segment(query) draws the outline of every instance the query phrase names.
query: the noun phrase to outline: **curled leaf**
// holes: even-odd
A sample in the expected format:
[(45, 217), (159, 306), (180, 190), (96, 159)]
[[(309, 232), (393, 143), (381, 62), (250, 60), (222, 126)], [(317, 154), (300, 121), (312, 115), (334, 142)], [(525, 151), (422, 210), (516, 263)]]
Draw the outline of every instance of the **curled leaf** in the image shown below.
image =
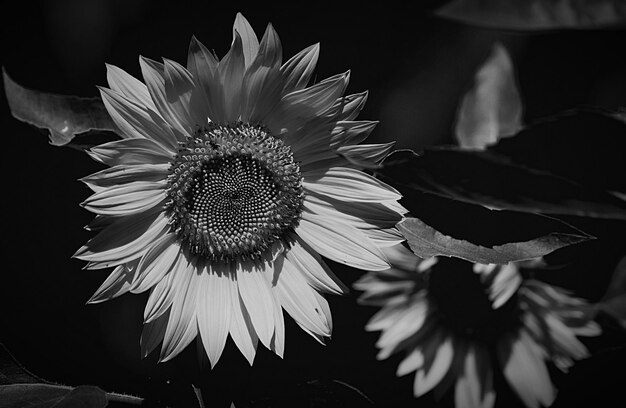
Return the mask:
[(111, 132), (116, 133), (117, 129), (105, 108), (100, 98), (88, 98), (66, 95), (52, 94), (26, 88), (11, 79), (3, 66), (3, 77), (6, 96), (11, 113), (15, 118), (38, 128), (48, 130), (50, 143), (55, 146), (61, 146), (68, 145), (76, 136), (104, 136), (109, 140), (113, 138)]
[(426, 224), (418, 218), (407, 218), (401, 222), (397, 226), (406, 239), (412, 251), (421, 258), (428, 258), (434, 256), (456, 257), (477, 263), (488, 264), (505, 264), (512, 262), (533, 259), (546, 255), (560, 248), (589, 240), (589, 236), (561, 233), (551, 233), (525, 242), (514, 242), (486, 247), (474, 244), (468, 241), (456, 239), (450, 236), (445, 235)]
[(465, 94), (458, 112), (455, 134), (460, 147), (482, 149), (497, 142), (500, 137), (509, 136), (515, 133), (521, 128), (522, 114), (522, 104), (516, 84), (512, 61), (507, 51), (501, 44), (496, 43), (489, 57), (476, 73), (473, 88)]

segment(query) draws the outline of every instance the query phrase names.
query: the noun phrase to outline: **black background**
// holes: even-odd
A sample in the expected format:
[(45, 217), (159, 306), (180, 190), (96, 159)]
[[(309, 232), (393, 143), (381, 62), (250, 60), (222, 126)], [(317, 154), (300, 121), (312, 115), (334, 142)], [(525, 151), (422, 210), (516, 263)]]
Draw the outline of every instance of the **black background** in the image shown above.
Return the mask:
[[(397, 140), (397, 148), (416, 148), (449, 142), (459, 101), (472, 82), (473, 74), (497, 40), (507, 46), (514, 61), (527, 122), (568, 108), (590, 105), (614, 108), (626, 106), (626, 65), (620, 59), (626, 44), (624, 31), (567, 31), (526, 34), (473, 28), (431, 16), (430, 9), (441, 2), (421, 2), (412, 10), (371, 5), (352, 8), (338, 4), (294, 3), (287, 7), (256, 2), (255, 6), (227, 6), (207, 1), (154, 2), (145, 0), (70, 0), (40, 3), (24, 2), (2, 13), (2, 64), (13, 79), (24, 86), (54, 93), (97, 96), (96, 85), (106, 85), (105, 62), (116, 65), (139, 78), (138, 54), (158, 60), (163, 56), (185, 64), (188, 44), (192, 34), (221, 57), (229, 48), (235, 14), (241, 10), (261, 38), (267, 22), (272, 22), (281, 39), (285, 60), (307, 46), (322, 42), (316, 80), (351, 69), (349, 94), (369, 90), (369, 100), (359, 119), (381, 120), (368, 143)], [(375, 360), (377, 333), (367, 333), (362, 329), (376, 309), (356, 305), (357, 293), (330, 298), (335, 327), (327, 346), (320, 346), (287, 317), (285, 358), (281, 360), (260, 346), (252, 369), (229, 340), (225, 354), (212, 372), (198, 373), (194, 344), (173, 362), (157, 365), (155, 354), (142, 361), (138, 352), (145, 295), (129, 295), (98, 305), (84, 305), (107, 275), (107, 271), (83, 271), (83, 263), (70, 257), (91, 235), (82, 229), (92, 215), (78, 206), (90, 193), (77, 179), (102, 168), (81, 152), (49, 145), (46, 135), (12, 118), (3, 97), (0, 109), (2, 117), (2, 250), (4, 262), (0, 279), (0, 340), (26, 368), (45, 379), (70, 385), (95, 384), (108, 391), (132, 393), (160, 400), (193, 398), (187, 383), (201, 380), (209, 407), (235, 399), (238, 406), (267, 406), (281, 395), (303, 407), (308, 394), (329, 390), (306, 381), (335, 379), (355, 386), (380, 406), (413, 406), (412, 377), (395, 378), (399, 356), (380, 362)], [(601, 356), (592, 363), (582, 364), (563, 385), (565, 401), (590, 401), (612, 392), (616, 380), (606, 370), (617, 365), (613, 359)], [(350, 284), (363, 272), (332, 265), (345, 283)], [(600, 297), (607, 281), (589, 279), (589, 296)], [(350, 391), (334, 383), (333, 395), (363, 401)]]

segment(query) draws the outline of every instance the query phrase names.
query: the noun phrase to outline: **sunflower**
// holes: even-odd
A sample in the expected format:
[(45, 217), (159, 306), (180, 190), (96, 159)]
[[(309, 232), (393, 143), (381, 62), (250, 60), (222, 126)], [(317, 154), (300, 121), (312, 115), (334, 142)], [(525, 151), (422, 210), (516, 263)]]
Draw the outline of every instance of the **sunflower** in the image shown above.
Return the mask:
[(107, 65), (108, 88), (100, 88), (103, 103), (120, 131), (121, 140), (92, 147), (88, 153), (96, 160), (110, 167), (82, 179), (94, 193), (80, 205), (97, 215), (87, 229), (100, 231), (73, 255), (88, 262), (86, 269), (115, 268), (89, 302), (96, 303), (127, 293), (150, 291), (145, 310), (141, 346), (143, 358), (161, 345), (160, 362), (175, 357), (198, 335), (213, 367), (218, 362), (229, 335), (251, 365), (259, 342), (282, 357), (284, 352), (284, 310), (307, 332), (321, 342), (332, 333), (331, 314), (323, 293), (343, 294), (345, 287), (328, 268), (322, 257), (356, 268), (371, 270), (386, 270), (389, 265), (381, 248), (403, 240), (393, 228), (404, 213), (398, 191), (360, 170), (377, 163), (390, 151), (392, 144), (358, 144), (368, 136), (377, 122), (354, 120), (365, 103), (367, 92), (344, 96), (350, 72), (337, 75), (308, 86), (318, 57), (319, 45), (310, 46), (283, 63), (280, 40), (270, 23), (260, 42), (244, 16), (236, 14), (231, 48), (221, 61), (195, 38), (191, 40), (186, 68), (166, 58), (162, 63), (141, 57), (139, 62), (145, 84), (115, 66)]
[[(494, 370), (498, 369), (526, 407), (550, 406), (557, 394), (548, 371), (548, 362), (565, 372), (575, 361), (589, 356), (588, 350), (576, 336), (594, 336), (600, 333), (599, 326), (589, 318), (589, 309), (586, 301), (571, 296), (564, 290), (540, 281), (522, 279), (518, 264), (494, 265), (473, 264), (475, 273), (470, 272), (468, 262), (457, 260), (420, 259), (400, 245), (386, 250), (393, 265), (389, 270), (369, 272), (353, 285), (364, 292), (359, 299), (359, 303), (382, 307), (365, 326), (367, 331), (383, 331), (376, 344), (380, 350), (376, 358), (385, 359), (395, 353), (406, 353), (396, 370), (399, 377), (415, 371), (413, 392), (417, 398), (432, 390), (435, 396), (441, 396), (454, 384), (454, 400), (457, 407), (491, 407), (495, 404)], [(498, 368), (492, 367), (492, 361), (497, 361)]]

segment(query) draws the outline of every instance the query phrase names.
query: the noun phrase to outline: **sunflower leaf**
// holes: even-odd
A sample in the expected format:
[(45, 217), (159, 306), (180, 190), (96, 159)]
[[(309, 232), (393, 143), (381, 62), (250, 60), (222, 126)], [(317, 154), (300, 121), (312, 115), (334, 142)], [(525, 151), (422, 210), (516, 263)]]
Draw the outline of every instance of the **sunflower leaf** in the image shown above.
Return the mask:
[(98, 387), (89, 385), (84, 385), (73, 387), (52, 383), (35, 375), (22, 366), (11, 354), (4, 345), (0, 343), (0, 408), (18, 407), (57, 408), (102, 408), (107, 406), (108, 402), (114, 401), (120, 403), (137, 406), (142, 404), (144, 398), (114, 393), (107, 393)]
[(626, 192), (626, 122), (618, 117), (619, 113), (608, 112), (597, 108), (587, 108), (566, 111), (533, 123), (512, 137), (500, 139), (496, 145), (489, 146), (487, 151), (503, 156), (515, 164), (551, 173), (558, 176), (564, 177), (584, 185), (607, 190)]
[(496, 143), (499, 138), (509, 136), (517, 132), (521, 128), (522, 112), (522, 103), (516, 84), (511, 58), (506, 50), (500, 43), (496, 43), (493, 47), (491, 54), (475, 74), (474, 86), (463, 98), (457, 116), (455, 135), (460, 146), (465, 148), (482, 149), (489, 145)]
[(443, 256), (460, 258), (473, 262), (487, 264), (491, 263), (500, 264), (537, 258), (548, 254), (560, 248), (585, 241), (590, 238), (582, 235), (560, 233), (551, 233), (525, 242), (514, 242), (486, 247), (445, 235), (431, 227), (419, 219), (410, 217), (400, 222), (397, 226), (406, 239), (413, 252), (421, 258), (428, 258), (434, 256)]
[(14, 384), (0, 386), (0, 408), (31, 406), (41, 408), (77, 408), (81, 407), (96, 408), (103, 408), (107, 406), (108, 400), (106, 393), (98, 387), (85, 385), (74, 388), (63, 386), (47, 384)]
[[(3, 78), (6, 97), (11, 113), (16, 119), (47, 131), (49, 135), (50, 143), (55, 146), (68, 146), (76, 136), (80, 136), (80, 146), (92, 145), (85, 136), (95, 137), (98, 141), (93, 143), (102, 143), (100, 139), (113, 140), (117, 129), (105, 108), (100, 98), (89, 98), (66, 95), (52, 94), (26, 88), (11, 79), (3, 66)], [(69, 147), (77, 147), (79, 144), (73, 144)]]
[(476, 26), (488, 28), (529, 31), (559, 29), (595, 29), (623, 25), (626, 18), (626, 4), (621, 0), (505, 0), (453, 0), (437, 10), (435, 14), (441, 17), (450, 19)]
[(571, 215), (610, 219), (626, 220), (626, 202), (611, 194), (592, 185), (584, 185), (562, 177), (558, 177), (548, 172), (534, 169), (512, 163), (508, 158), (486, 151), (471, 151), (455, 147), (437, 147), (428, 149), (420, 155), (408, 150), (398, 151), (391, 154), (384, 160), (382, 168), (375, 170), (383, 180), (397, 188), (405, 195), (407, 190), (431, 194), (472, 204), (482, 205), (490, 208), (505, 209), (524, 212), (558, 215)]
[(30, 372), (19, 363), (6, 348), (3, 344), (0, 343), (0, 385), (6, 385), (18, 383), (46, 383), (48, 382)]

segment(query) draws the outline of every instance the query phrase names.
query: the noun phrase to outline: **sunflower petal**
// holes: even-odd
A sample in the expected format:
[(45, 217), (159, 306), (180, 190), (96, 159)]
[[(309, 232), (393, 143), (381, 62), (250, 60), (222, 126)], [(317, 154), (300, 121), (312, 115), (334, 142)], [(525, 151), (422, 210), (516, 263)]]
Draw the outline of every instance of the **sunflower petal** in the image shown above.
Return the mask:
[(272, 288), (283, 307), (296, 322), (306, 330), (319, 336), (330, 336), (331, 332), (331, 328), (323, 307), (315, 296), (315, 291), (308, 284), (302, 276), (297, 268), (287, 258), (279, 258), (275, 266), (275, 271), (278, 275), (276, 283)]
[(131, 293), (140, 293), (149, 289), (155, 285), (168, 273), (175, 264), (178, 257), (182, 256), (180, 247), (176, 241), (176, 236), (173, 234), (166, 234), (154, 243), (154, 244), (141, 259), (137, 267), (139, 275), (131, 287)]
[(212, 266), (206, 268), (202, 273), (200, 282), (201, 286), (199, 290), (201, 294), (198, 298), (198, 328), (204, 348), (207, 353), (212, 367), (217, 364), (225, 346), (231, 323), (231, 291), (230, 286), (233, 284), (227, 270), (222, 270), (223, 268), (219, 266)]
[(263, 37), (256, 57), (246, 72), (243, 80), (242, 105), (242, 120), (252, 123), (260, 122), (264, 122), (267, 115), (274, 111), (282, 96), (281, 92), (283, 84), (279, 69), (282, 58), (282, 51), (280, 41), (271, 24), (269, 24)]
[(191, 97), (196, 88), (196, 85), (191, 73), (181, 65), (174, 61), (164, 58), (165, 93), (167, 98), (169, 110), (169, 115), (176, 120), (180, 128), (182, 128), (189, 134), (193, 134), (195, 127), (205, 125), (208, 123), (205, 110), (204, 108), (191, 103)]
[(165, 334), (169, 318), (169, 311), (166, 313), (161, 315), (153, 321), (144, 324), (140, 339), (141, 357), (145, 358), (163, 341)]
[(460, 374), (455, 387), (455, 405), (459, 408), (492, 408), (495, 402), (495, 393), (492, 387), (490, 375), (488, 383), (482, 383), (483, 380), (479, 374), (477, 359), (489, 356), (477, 355), (475, 348), (471, 346), (466, 353), (462, 373)]
[(140, 57), (140, 65), (143, 76), (149, 92), (154, 103), (160, 115), (165, 119), (167, 123), (181, 135), (188, 135), (189, 131), (185, 123), (180, 123), (179, 114), (174, 106), (181, 105), (180, 96), (175, 90), (180, 89), (184, 94), (187, 90), (183, 91), (184, 87), (181, 83), (179, 89), (172, 84), (172, 78), (166, 75), (166, 69), (164, 64), (144, 57)]
[[(252, 324), (250, 316), (240, 296), (237, 286), (238, 282), (235, 280), (230, 283), (231, 297), (231, 322), (229, 332), (233, 340), (239, 349), (246, 358), (251, 366), (254, 360), (259, 339)], [(231, 269), (228, 273), (235, 274), (236, 272)]]
[(276, 296), (272, 296), (273, 303), (274, 307), (274, 333), (270, 345), (270, 349), (275, 352), (278, 356), (282, 358), (284, 354), (285, 342), (285, 328), (283, 312), (282, 306)]
[(220, 122), (224, 120), (220, 102), (222, 98), (217, 95), (222, 90), (216, 75), (219, 62), (215, 55), (211, 52), (193, 36), (190, 42), (188, 54), (187, 68), (197, 82), (197, 86), (191, 97), (193, 105), (203, 106), (206, 111), (202, 116), (211, 118), (211, 120)]
[(240, 296), (250, 316), (252, 324), (260, 340), (266, 347), (270, 348), (270, 344), (274, 330), (274, 309), (272, 296), (273, 296), (263, 270), (254, 265), (250, 262), (245, 262), (237, 268), (237, 282)]
[(308, 213), (304, 213), (296, 232), (305, 242), (321, 255), (341, 263), (357, 268), (367, 270), (381, 270), (388, 269), (389, 265), (379, 248), (360, 231), (349, 225)]
[(147, 138), (156, 142), (169, 152), (174, 153), (177, 147), (176, 138), (169, 124), (157, 114), (144, 106), (136, 104), (115, 91), (105, 88), (99, 88), (103, 102), (109, 114), (123, 134), (127, 138)]
[(341, 294), (347, 293), (348, 289), (326, 265), (319, 255), (309, 247), (307, 244), (296, 238), (297, 240), (286, 254), (287, 259), (299, 270), (310, 285), (319, 290), (330, 293)]
[(233, 42), (235, 40), (237, 33), (240, 35), (242, 43), (242, 48), (246, 69), (250, 66), (256, 57), (259, 50), (259, 41), (253, 29), (246, 18), (241, 13), (237, 13), (233, 27)]
[(296, 118), (306, 118), (319, 115), (326, 111), (333, 106), (336, 100), (342, 95), (346, 88), (349, 81), (349, 72), (338, 74), (328, 78), (310, 87), (295, 91), (283, 96), (281, 103), (283, 106), (285, 116), (281, 119), (287, 123)]
[(159, 317), (169, 309), (172, 303), (175, 293), (181, 289), (186, 281), (187, 275), (187, 260), (185, 256), (178, 256), (170, 270), (151, 290), (144, 311), (144, 322), (148, 323)]
[(454, 355), (454, 351), (451, 338), (448, 335), (445, 340), (438, 345), (434, 359), (430, 367), (426, 372), (425, 368), (418, 370), (415, 378), (414, 387), (414, 393), (417, 398), (429, 391), (442, 380), (450, 367)]
[(360, 112), (363, 108), (367, 100), (368, 96), (368, 90), (360, 93), (348, 95), (343, 97), (339, 99), (335, 102), (334, 107), (341, 108), (341, 112), (336, 119), (338, 121), (350, 121), (356, 118)]
[(305, 88), (309, 82), (318, 60), (320, 45), (321, 44), (317, 43), (304, 49), (292, 57), (281, 67), (281, 71), (285, 80), (284, 89), (284, 93), (290, 93)]
[(376, 144), (346, 145), (338, 147), (337, 153), (351, 160), (366, 162), (370, 162), (376, 164), (381, 161), (390, 153), (396, 142), (394, 141), (388, 143)]
[(189, 275), (182, 287), (174, 293), (170, 314), (164, 338), (159, 362), (166, 362), (178, 354), (197, 336), (197, 315), (196, 302), (198, 294), (199, 282), (198, 272), (194, 264), (190, 263), (186, 269), (185, 273)]
[(403, 376), (412, 372), (415, 371), (422, 366), (424, 362), (424, 358), (422, 353), (420, 349), (415, 348), (402, 360), (398, 366), (396, 373), (397, 376)]
[(361, 171), (353, 169), (341, 167), (335, 167), (322, 172), (315, 173), (311, 172), (303, 174), (304, 178), (303, 184), (304, 188), (319, 195), (331, 197), (335, 199), (353, 202), (380, 202), (384, 201), (397, 200), (402, 197), (400, 193), (392, 187), (373, 177)]
[(159, 164), (168, 163), (172, 161), (174, 157), (173, 153), (169, 152), (152, 140), (143, 138), (133, 138), (113, 141), (93, 147), (87, 152), (92, 158), (109, 166), (113, 166), (125, 164), (127, 165), (144, 164)]
[(312, 212), (321, 216), (337, 218), (346, 223), (361, 229), (373, 228), (378, 229), (382, 229), (392, 227), (402, 220), (402, 215), (383, 204), (385, 203), (359, 202), (350, 202), (333, 198), (326, 196), (311, 194), (306, 194), (304, 201), (304, 210)]
[(117, 185), (138, 181), (154, 182), (165, 179), (169, 173), (170, 164), (165, 163), (161, 164), (149, 164), (127, 165), (120, 165), (109, 168), (103, 170), (80, 179), (84, 183), (88, 186), (95, 192)]
[(111, 89), (120, 93), (137, 105), (144, 106), (153, 110), (157, 110), (150, 96), (148, 89), (144, 83), (130, 75), (120, 68), (110, 64), (105, 64), (107, 71), (107, 81)]
[[(90, 269), (100, 269), (121, 264), (139, 258), (144, 252), (150, 248), (154, 241), (163, 235), (167, 230), (167, 219), (164, 215), (159, 213), (155, 218), (147, 218), (147, 220), (152, 220), (147, 227), (142, 226), (133, 231), (133, 235), (134, 239), (126, 241), (124, 236), (108, 241), (103, 238), (112, 234), (118, 229), (110, 227), (104, 230), (78, 250), (73, 256), (86, 261), (99, 263)], [(120, 227), (123, 231), (126, 227)]]
[(542, 354), (537, 345), (524, 330), (520, 330), (518, 335), (501, 342), (498, 347), (498, 354), (505, 378), (528, 408), (539, 408), (539, 406), (550, 406), (556, 395), (546, 366), (541, 356)]
[(86, 209), (96, 214), (117, 216), (134, 214), (147, 211), (162, 202), (166, 198), (165, 182), (134, 181), (130, 183), (115, 186), (107, 188), (95, 193), (80, 204)]
[(224, 109), (224, 120), (228, 122), (239, 120), (241, 109), (241, 96), (242, 84), (245, 68), (242, 40), (239, 33), (235, 32), (233, 43), (228, 53), (220, 62), (218, 66), (218, 76), (221, 84), (222, 94), (223, 98), (221, 102)]
[(338, 121), (333, 129), (331, 137), (331, 148), (335, 149), (341, 146), (348, 145), (354, 145), (360, 143), (369, 137), (371, 133), (378, 124), (378, 121)]
[(89, 304), (96, 304), (105, 301), (110, 300), (128, 292), (137, 274), (136, 268), (127, 269), (126, 265), (120, 265), (115, 268), (87, 302)]
[(548, 327), (550, 336), (553, 341), (555, 346), (569, 356), (575, 359), (581, 359), (589, 356), (589, 352), (585, 345), (580, 341), (577, 338), (573, 331), (568, 327), (552, 313), (547, 313), (544, 320)]
[(427, 317), (428, 308), (426, 302), (416, 299), (402, 309), (398, 314), (392, 325), (385, 330), (377, 341), (376, 346), (380, 348), (386, 348), (399, 343), (407, 339), (415, 333), (419, 331), (423, 325)]

